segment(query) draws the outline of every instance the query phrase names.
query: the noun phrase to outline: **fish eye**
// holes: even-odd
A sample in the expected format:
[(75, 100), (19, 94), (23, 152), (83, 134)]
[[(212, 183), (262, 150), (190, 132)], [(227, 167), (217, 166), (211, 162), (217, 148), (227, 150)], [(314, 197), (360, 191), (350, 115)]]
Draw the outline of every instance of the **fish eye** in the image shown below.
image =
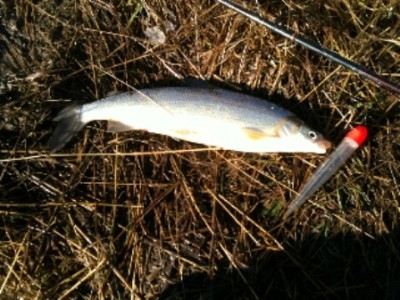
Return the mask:
[(313, 131), (309, 131), (308, 134), (309, 138), (313, 140), (314, 140), (318, 137), (317, 136), (316, 132)]

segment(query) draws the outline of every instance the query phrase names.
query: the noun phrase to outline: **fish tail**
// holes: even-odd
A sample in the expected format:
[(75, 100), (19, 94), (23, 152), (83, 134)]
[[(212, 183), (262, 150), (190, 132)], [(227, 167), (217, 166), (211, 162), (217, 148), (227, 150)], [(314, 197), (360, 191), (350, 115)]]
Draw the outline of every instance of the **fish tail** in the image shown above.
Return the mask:
[(73, 105), (62, 110), (53, 120), (59, 122), (53, 134), (49, 140), (47, 145), (50, 152), (54, 152), (62, 148), (67, 142), (71, 140), (74, 135), (84, 127), (85, 123), (81, 121), (81, 112), (82, 106), (77, 105)]

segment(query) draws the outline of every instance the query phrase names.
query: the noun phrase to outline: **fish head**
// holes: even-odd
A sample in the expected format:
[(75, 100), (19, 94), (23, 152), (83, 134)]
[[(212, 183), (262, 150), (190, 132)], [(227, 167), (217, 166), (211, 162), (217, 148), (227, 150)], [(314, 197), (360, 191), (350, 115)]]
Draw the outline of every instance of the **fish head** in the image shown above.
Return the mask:
[(332, 147), (332, 143), (325, 138), (321, 133), (313, 129), (299, 119), (295, 117), (288, 117), (285, 121), (279, 128), (277, 133), (279, 137), (284, 138), (291, 142), (292, 152), (305, 152), (322, 154), (326, 153), (326, 151)]

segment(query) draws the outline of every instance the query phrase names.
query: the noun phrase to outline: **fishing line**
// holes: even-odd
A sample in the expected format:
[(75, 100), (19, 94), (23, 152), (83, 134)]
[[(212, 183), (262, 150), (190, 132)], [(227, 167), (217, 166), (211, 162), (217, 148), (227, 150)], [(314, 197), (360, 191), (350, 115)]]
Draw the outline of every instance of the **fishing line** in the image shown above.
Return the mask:
[(107, 71), (96, 66), (94, 66), (95, 68), (109, 76), (115, 80), (126, 86), (132, 90), (134, 92), (141, 96), (148, 101), (154, 104), (164, 110), (170, 115), (173, 117), (175, 117), (173, 113), (166, 108), (164, 107), (149, 96), (140, 90), (137, 89), (131, 85), (118, 78), (114, 75)]

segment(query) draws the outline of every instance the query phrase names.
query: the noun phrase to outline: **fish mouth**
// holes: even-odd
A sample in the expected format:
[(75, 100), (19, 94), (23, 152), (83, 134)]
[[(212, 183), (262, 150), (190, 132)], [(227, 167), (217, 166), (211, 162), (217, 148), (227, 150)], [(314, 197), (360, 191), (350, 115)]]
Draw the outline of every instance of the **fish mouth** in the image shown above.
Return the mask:
[(332, 147), (332, 143), (329, 141), (324, 139), (322, 140), (321, 140), (316, 143), (318, 146), (319, 147), (325, 150), (325, 151), (330, 149)]

